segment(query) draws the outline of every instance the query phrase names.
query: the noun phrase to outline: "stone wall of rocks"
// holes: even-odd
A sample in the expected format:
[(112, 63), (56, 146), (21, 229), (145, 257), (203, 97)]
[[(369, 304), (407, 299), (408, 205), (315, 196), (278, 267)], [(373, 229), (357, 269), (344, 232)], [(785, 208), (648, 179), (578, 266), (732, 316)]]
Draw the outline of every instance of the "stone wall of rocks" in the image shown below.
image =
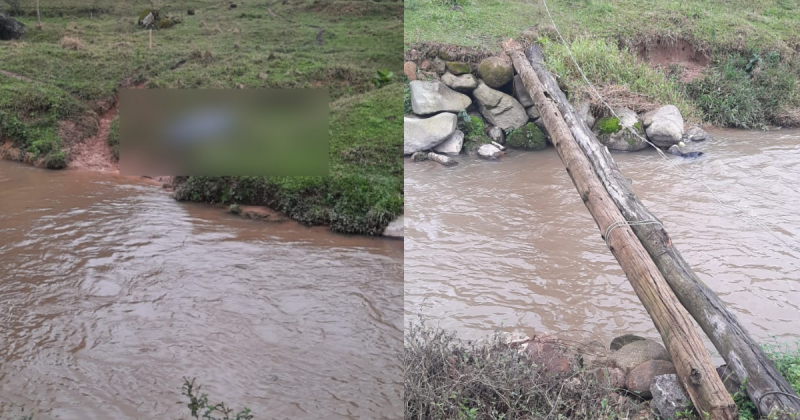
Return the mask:
[[(405, 133), (404, 154), (408, 156), (421, 151), (427, 157), (429, 152), (453, 155), (476, 153), (484, 159), (496, 159), (503, 155), (506, 146), (516, 149), (541, 150), (547, 146), (547, 133), (538, 112), (509, 59), (504, 56), (489, 56), (476, 63), (461, 61), (447, 61), (445, 57), (426, 58), (420, 62), (407, 61), (404, 66), (404, 74), (410, 81), (411, 114), (404, 116)], [(576, 104), (576, 109), (601, 142), (613, 151), (640, 151), (650, 146), (628, 129), (633, 130), (660, 148), (669, 149), (672, 153), (689, 157), (700, 154), (685, 150), (687, 142), (707, 140), (710, 136), (697, 126), (687, 129), (678, 108), (673, 105), (667, 105), (639, 115), (626, 107), (613, 110), (619, 117), (610, 116), (599, 118), (593, 115), (588, 103)]]

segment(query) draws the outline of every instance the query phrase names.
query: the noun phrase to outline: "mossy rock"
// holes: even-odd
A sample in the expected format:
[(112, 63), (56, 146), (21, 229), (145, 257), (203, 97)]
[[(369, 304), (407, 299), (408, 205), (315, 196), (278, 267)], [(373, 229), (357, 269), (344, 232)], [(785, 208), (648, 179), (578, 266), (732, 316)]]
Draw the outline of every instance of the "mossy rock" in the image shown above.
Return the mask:
[(464, 132), (466, 140), (474, 140), (479, 138), (485, 135), (485, 124), (483, 120), (479, 117), (473, 115), (469, 116), (469, 120), (463, 119), (459, 121), (459, 128)]
[(152, 12), (153, 12), (155, 17), (156, 11), (149, 9), (145, 9), (139, 14), (138, 18), (138, 22), (141, 23), (147, 16), (149, 14)]
[(605, 117), (599, 120), (596, 124), (599, 134), (603, 135), (608, 134), (613, 134), (619, 132), (623, 128), (622, 125), (617, 117), (609, 116), (611, 117)]
[(546, 139), (544, 134), (534, 123), (530, 122), (522, 127), (511, 131), (506, 138), (506, 145), (514, 148), (530, 150), (542, 150), (546, 148)]
[(162, 29), (171, 28), (175, 24), (171, 19), (167, 18), (163, 18), (158, 21), (158, 22), (156, 26), (158, 29)]
[(494, 88), (498, 88), (503, 86), (510, 82), (513, 78), (513, 68), (511, 63), (506, 59), (502, 57), (489, 57), (481, 61), (477, 71), (487, 86)]
[(484, 134), (473, 139), (465, 142), (462, 150), (469, 154), (475, 154), (480, 147), (485, 144), (489, 144), (493, 141), (486, 135)]
[(468, 74), (472, 72), (472, 69), (469, 63), (459, 62), (450, 61), (446, 63), (446, 67), (452, 74), (457, 75)]

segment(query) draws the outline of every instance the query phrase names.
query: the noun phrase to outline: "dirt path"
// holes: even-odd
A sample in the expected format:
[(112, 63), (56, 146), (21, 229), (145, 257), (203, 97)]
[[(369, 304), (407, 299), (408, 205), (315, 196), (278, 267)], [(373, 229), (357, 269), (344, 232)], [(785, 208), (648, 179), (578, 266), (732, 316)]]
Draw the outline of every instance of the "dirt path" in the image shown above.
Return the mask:
[(101, 171), (118, 171), (118, 164), (113, 160), (111, 149), (107, 143), (111, 123), (116, 116), (118, 111), (118, 104), (116, 100), (111, 107), (99, 117), (99, 127), (96, 134), (73, 146), (71, 153), (71, 159), (68, 164), (68, 169), (75, 169)]

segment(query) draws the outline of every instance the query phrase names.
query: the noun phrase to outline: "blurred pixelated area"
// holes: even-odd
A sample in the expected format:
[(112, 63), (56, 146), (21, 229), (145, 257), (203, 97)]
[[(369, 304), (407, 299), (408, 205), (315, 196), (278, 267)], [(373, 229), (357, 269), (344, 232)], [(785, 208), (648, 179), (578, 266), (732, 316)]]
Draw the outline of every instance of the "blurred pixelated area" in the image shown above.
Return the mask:
[(154, 90), (126, 89), (120, 92), (120, 173), (124, 175), (152, 175), (256, 176), (279, 175), (328, 176), (329, 143), (328, 139), (329, 101), (327, 89), (254, 89), (250, 90), (228, 89)]

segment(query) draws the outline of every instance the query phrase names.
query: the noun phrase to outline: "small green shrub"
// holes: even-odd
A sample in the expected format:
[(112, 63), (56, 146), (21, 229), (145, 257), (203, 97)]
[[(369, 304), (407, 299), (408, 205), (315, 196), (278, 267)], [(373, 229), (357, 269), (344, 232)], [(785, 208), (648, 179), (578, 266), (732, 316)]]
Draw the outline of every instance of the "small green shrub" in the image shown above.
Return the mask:
[(182, 395), (186, 396), (189, 400), (188, 408), (191, 412), (191, 416), (196, 419), (213, 420), (253, 420), (254, 416), (249, 408), (245, 408), (236, 413), (224, 403), (213, 404), (209, 403), (208, 395), (204, 393), (200, 393), (201, 385), (195, 386), (195, 379), (189, 380), (184, 377), (184, 383), (182, 387)]
[(622, 129), (622, 125), (617, 117), (605, 117), (601, 119), (596, 123), (600, 134), (611, 134), (616, 133)]
[(485, 137), (485, 125), (483, 120), (479, 117), (470, 116), (465, 110), (461, 110), (458, 114), (458, 127), (465, 135), (465, 140), (470, 141), (475, 141), (479, 140), (483, 137)]
[(390, 83), (391, 83), (393, 76), (393, 72), (386, 70), (377, 70), (375, 75), (371, 81), (376, 88), (380, 88)]
[(46, 168), (51, 169), (61, 169), (65, 168), (67, 163), (65, 151), (59, 151), (49, 154), (45, 159), (44, 164)]
[(546, 140), (544, 134), (534, 123), (530, 122), (520, 128), (512, 130), (507, 134), (506, 143), (509, 147), (531, 150), (543, 150), (546, 146)]

